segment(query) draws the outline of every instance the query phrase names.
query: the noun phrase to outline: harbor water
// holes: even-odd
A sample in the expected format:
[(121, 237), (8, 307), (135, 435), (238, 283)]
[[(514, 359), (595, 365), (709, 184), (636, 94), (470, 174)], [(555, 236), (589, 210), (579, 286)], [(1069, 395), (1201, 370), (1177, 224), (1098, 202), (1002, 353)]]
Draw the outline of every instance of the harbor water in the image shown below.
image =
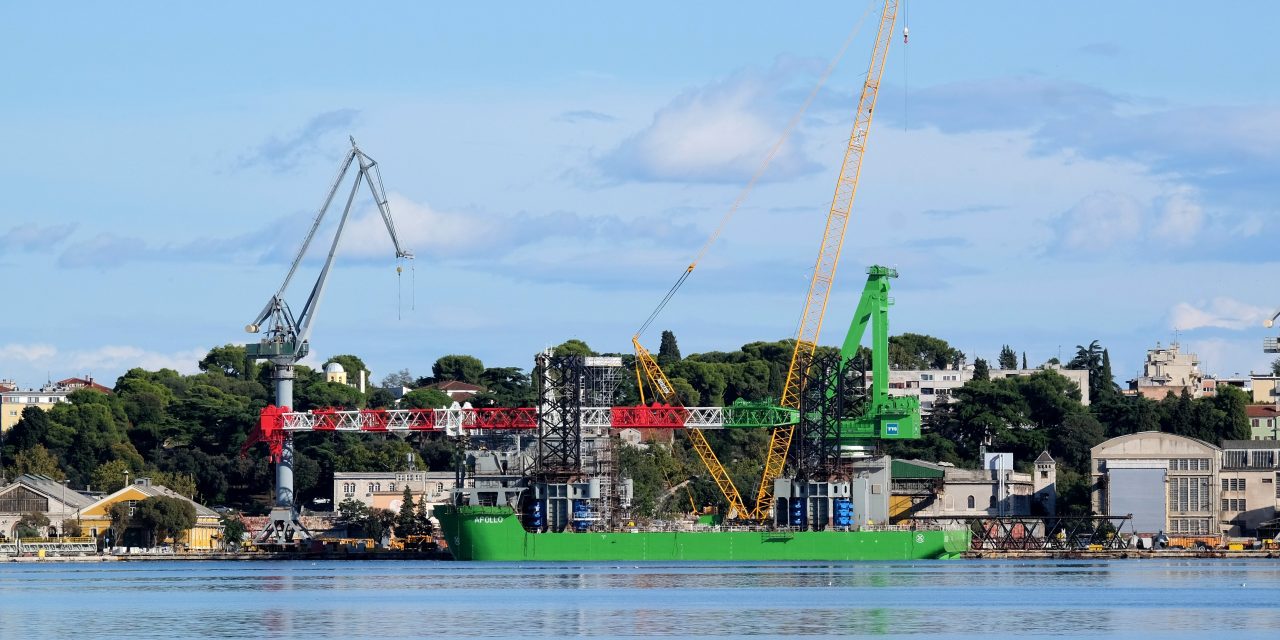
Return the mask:
[(1204, 638), (1208, 634), (1266, 638), (1280, 631), (1280, 560), (1179, 560), (1047, 561), (945, 561), (830, 564), (572, 564), (536, 565), (399, 561), (0, 563), (0, 638), (389, 638), (458, 637), (556, 638), (731, 637), (783, 638), (867, 636), (933, 638), (1117, 637)]

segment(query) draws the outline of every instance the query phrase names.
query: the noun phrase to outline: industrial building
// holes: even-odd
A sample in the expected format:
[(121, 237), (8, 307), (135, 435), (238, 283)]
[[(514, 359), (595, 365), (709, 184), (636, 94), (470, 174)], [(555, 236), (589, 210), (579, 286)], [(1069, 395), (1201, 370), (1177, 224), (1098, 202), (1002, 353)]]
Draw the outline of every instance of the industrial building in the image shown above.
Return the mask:
[(1011, 458), (1005, 465), (978, 469), (962, 469), (952, 466), (916, 460), (894, 460), (892, 464), (892, 480), (890, 509), (891, 521), (896, 522), (915, 517), (945, 518), (950, 517), (1011, 516), (1053, 515), (1056, 510), (1056, 464), (1046, 451), (1036, 459), (1032, 473), (1014, 472)]
[(1280, 441), (1270, 439), (1258, 440), (1224, 441), (1220, 447), (1196, 439), (1165, 433), (1150, 431), (1116, 437), (1092, 448), (1093, 509), (1095, 513), (1111, 515), (1133, 514), (1133, 530), (1140, 534), (1153, 534), (1252, 537), (1276, 525), (1280, 480)]

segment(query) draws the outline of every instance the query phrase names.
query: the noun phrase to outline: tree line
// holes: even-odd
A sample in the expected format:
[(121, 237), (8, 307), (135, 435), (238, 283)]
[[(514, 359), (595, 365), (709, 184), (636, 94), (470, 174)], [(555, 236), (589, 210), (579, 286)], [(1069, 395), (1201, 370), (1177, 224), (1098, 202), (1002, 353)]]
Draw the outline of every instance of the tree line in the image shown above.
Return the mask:
[[(34, 472), (100, 491), (118, 490), (127, 478), (145, 476), (199, 502), (260, 513), (269, 508), (272, 475), (261, 450), (242, 458), (238, 452), (270, 398), (269, 368), (246, 360), (243, 347), (228, 345), (212, 349), (199, 363), (200, 373), (185, 376), (171, 370), (132, 369), (118, 379), (111, 395), (82, 389), (48, 411), (28, 407), (0, 446), (7, 477)], [(1087, 510), (1088, 450), (1106, 438), (1142, 430), (1160, 430), (1210, 441), (1249, 437), (1242, 392), (1225, 386), (1214, 398), (1171, 397), (1158, 401), (1123, 395), (1112, 378), (1109, 354), (1095, 342), (1081, 346), (1065, 367), (1089, 371), (1090, 406), (1084, 406), (1074, 383), (1048, 369), (1029, 376), (992, 380), (985, 359), (975, 359), (972, 381), (956, 391), (950, 403), (937, 405), (921, 441), (887, 443), (887, 454), (976, 467), (980, 450), (1011, 451), (1022, 466), (1047, 449), (1063, 466), (1059, 478), (1066, 507)], [(469, 401), (475, 406), (532, 407), (537, 393), (530, 372), (516, 367), (489, 368), (472, 355), (452, 354), (437, 359), (425, 377), (400, 369), (363, 393), (349, 385), (327, 382), (322, 371), (296, 366), (295, 409), (408, 407), (431, 408), (449, 405), (450, 397), (425, 385), (451, 380), (477, 384), (485, 389)], [(738, 398), (759, 402), (780, 397), (795, 341), (751, 342), (735, 350), (682, 355), (674, 334), (664, 331), (656, 357), (686, 406), (727, 404)], [(412, 464), (439, 471), (453, 468), (453, 445), (432, 433), (404, 439), (341, 433), (301, 433), (296, 435), (295, 485), (302, 504), (330, 496), (334, 472), (404, 471)], [(633, 479), (639, 513), (649, 515), (721, 503), (719, 491), (683, 438), (676, 438), (672, 447), (624, 448), (621, 454), (622, 471)], [(768, 442), (767, 429), (724, 429), (706, 433), (739, 488), (755, 490)], [(966, 356), (938, 337), (908, 333), (889, 338), (890, 366), (897, 369), (958, 368)], [(597, 354), (581, 340), (569, 340), (554, 348), (558, 355), (620, 355), (627, 368), (635, 366), (632, 354)], [(634, 376), (623, 376), (613, 403), (634, 404), (641, 400)], [(350, 354), (331, 357), (354, 379), (367, 368), (359, 357)], [(1007, 344), (996, 361), (1003, 367), (1017, 365)], [(411, 389), (397, 404), (393, 389)], [(857, 355), (865, 366), (870, 354), (864, 349)]]

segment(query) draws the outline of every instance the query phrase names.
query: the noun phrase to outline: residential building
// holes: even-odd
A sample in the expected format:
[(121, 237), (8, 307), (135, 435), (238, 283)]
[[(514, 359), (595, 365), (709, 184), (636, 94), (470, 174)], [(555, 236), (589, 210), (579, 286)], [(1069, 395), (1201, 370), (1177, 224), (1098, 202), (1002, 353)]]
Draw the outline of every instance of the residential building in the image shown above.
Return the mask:
[(892, 460), (891, 472), (890, 521), (896, 522), (916, 517), (1023, 516), (1054, 512), (1056, 500), (1056, 465), (1046, 452), (1037, 459), (1035, 473), (1019, 473), (1010, 468), (968, 469), (916, 460)]
[[(950, 401), (956, 390), (963, 386), (973, 378), (972, 366), (959, 369), (906, 370), (890, 370), (889, 395), (919, 397), (922, 415), (929, 415), (936, 406)], [(1067, 369), (1054, 365), (1047, 365), (1041, 368), (1005, 370), (1001, 369), (990, 369), (990, 376), (992, 380), (1017, 376), (1027, 376), (1046, 370), (1050, 370), (1069, 379), (1080, 388), (1082, 404), (1087, 406), (1090, 402), (1088, 378), (1088, 371)], [(870, 374), (868, 374), (868, 384), (870, 384)]]
[(1277, 419), (1280, 415), (1280, 410), (1274, 405), (1247, 405), (1246, 409), (1251, 431), (1251, 440), (1276, 440), (1280, 427), (1280, 423)]
[(1277, 384), (1280, 380), (1280, 376), (1268, 374), (1257, 374), (1255, 373), (1250, 376), (1251, 388), (1252, 402), (1260, 404), (1273, 404), (1277, 402), (1280, 397), (1280, 393), (1277, 393)]
[(1198, 357), (1194, 354), (1181, 352), (1179, 343), (1175, 342), (1164, 348), (1158, 342), (1156, 348), (1148, 350), (1142, 374), (1129, 382), (1130, 389), (1143, 397), (1155, 400), (1162, 400), (1169, 392), (1179, 396), (1184, 390), (1193, 397), (1202, 397), (1206, 394), (1205, 377), (1200, 371)]
[(1091, 449), (1092, 511), (1104, 515), (1132, 515), (1131, 525), (1134, 532), (1144, 536), (1162, 532), (1172, 535), (1216, 535), (1220, 534), (1219, 475), (1222, 449), (1204, 441), (1167, 433), (1148, 431), (1121, 436), (1102, 442)]
[(450, 492), (454, 486), (456, 478), (455, 471), (400, 471), (396, 472), (335, 472), (333, 483), (333, 503), (335, 510), (344, 500), (355, 499), (370, 507), (398, 511), (402, 505), (404, 489), (408, 487), (416, 503), (424, 499), (431, 505), (447, 503)]
[[(20, 421), (23, 410), (30, 405), (47, 411), (57, 404), (69, 401), (67, 397), (72, 392), (83, 389), (91, 389), (111, 394), (111, 389), (96, 383), (90, 378), (71, 378), (54, 383), (50, 383), (39, 389), (22, 390), (17, 388), (0, 392), (0, 433), (6, 432)], [(7, 388), (13, 381), (4, 381)]]
[(17, 389), (17, 385), (13, 380), (9, 379), (0, 379), (0, 393), (6, 392), (13, 391)]
[(35, 513), (42, 514), (49, 520), (48, 531), (41, 533), (52, 535), (62, 532), (64, 521), (78, 519), (82, 510), (93, 503), (93, 499), (68, 487), (66, 483), (41, 475), (25, 474), (0, 488), (0, 536), (14, 537), (17, 523), (26, 514)]
[(123, 501), (128, 504), (131, 516), (136, 503), (151, 497), (166, 496), (183, 500), (190, 503), (195, 507), (197, 519), (193, 528), (183, 533), (178, 540), (172, 541), (175, 545), (192, 550), (212, 550), (219, 547), (223, 530), (219, 514), (204, 506), (161, 485), (153, 484), (149, 478), (139, 478), (132, 483), (87, 505), (80, 510), (81, 527), (84, 532), (101, 540), (106, 547), (142, 547), (146, 542), (149, 534), (138, 525), (127, 526), (117, 539), (111, 530), (110, 507)]
[(450, 380), (436, 383), (427, 386), (426, 388), (435, 389), (445, 393), (452, 401), (463, 402), (469, 400), (476, 395), (487, 390), (482, 386), (460, 381), (454, 381)]

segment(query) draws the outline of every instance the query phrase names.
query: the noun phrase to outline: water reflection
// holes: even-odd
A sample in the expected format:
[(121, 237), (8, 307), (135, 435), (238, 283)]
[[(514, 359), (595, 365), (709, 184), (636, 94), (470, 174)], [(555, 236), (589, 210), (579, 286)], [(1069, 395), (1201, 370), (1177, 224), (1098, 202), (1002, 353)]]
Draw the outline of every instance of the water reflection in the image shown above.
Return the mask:
[(626, 565), (514, 565), (473, 563), (396, 562), (0, 564), (0, 637), (49, 636), (163, 638), (200, 636), (217, 637), (418, 638), (431, 635), (454, 637), (838, 637), (849, 636), (988, 637), (999, 635), (1202, 638), (1205, 632), (1238, 631), (1259, 635), (1280, 630), (1280, 611), (1272, 607), (1272, 595), (1280, 585), (1280, 565), (1270, 561), (1140, 561), (1102, 562), (959, 562), (727, 565), (710, 563)]

